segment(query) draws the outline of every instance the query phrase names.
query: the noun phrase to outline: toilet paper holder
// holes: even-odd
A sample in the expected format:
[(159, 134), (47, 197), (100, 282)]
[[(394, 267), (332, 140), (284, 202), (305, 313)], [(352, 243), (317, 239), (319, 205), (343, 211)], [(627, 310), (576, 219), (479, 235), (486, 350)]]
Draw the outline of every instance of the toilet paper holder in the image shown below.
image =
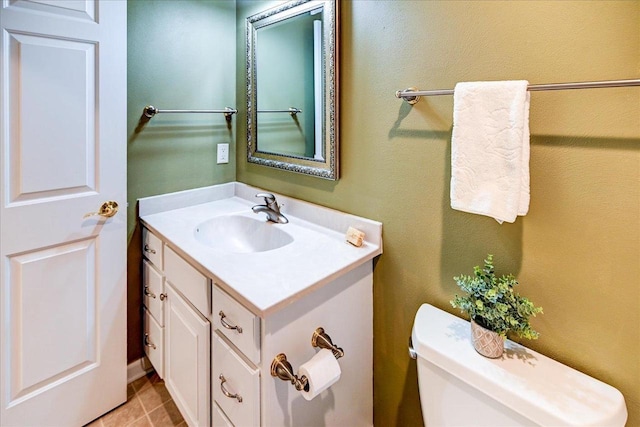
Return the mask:
[(308, 379), (304, 375), (300, 377), (293, 373), (293, 369), (291, 365), (287, 360), (286, 354), (280, 352), (273, 360), (271, 366), (271, 375), (285, 381), (291, 382), (298, 391), (309, 391)]
[(344, 352), (342, 348), (341, 348), (336, 345), (334, 345), (329, 335), (325, 333), (324, 329), (322, 327), (318, 327), (314, 332), (312, 336), (311, 343), (313, 347), (319, 347), (319, 348), (331, 350), (335, 358), (338, 359), (344, 356)]
[[(270, 371), (272, 376), (291, 383), (299, 391), (309, 391), (308, 379), (304, 375), (300, 377), (293, 373), (293, 369), (287, 358), (286, 354), (280, 353), (273, 359)], [(331, 350), (335, 358), (338, 359), (344, 356), (344, 350), (333, 343), (329, 335), (327, 335), (322, 327), (318, 327), (314, 332), (312, 336), (311, 343), (313, 347)]]

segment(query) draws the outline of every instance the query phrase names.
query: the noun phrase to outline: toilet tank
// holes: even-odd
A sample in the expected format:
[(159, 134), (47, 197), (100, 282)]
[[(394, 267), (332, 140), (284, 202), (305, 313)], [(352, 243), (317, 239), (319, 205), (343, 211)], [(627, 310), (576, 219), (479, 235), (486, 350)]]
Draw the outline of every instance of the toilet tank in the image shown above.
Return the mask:
[(623, 426), (628, 418), (623, 395), (615, 388), (545, 356), (509, 340), (505, 341), (505, 352), (501, 358), (493, 359), (485, 358), (475, 351), (470, 341), (470, 328), (468, 322), (430, 305), (424, 303), (416, 314), (412, 334), (412, 344), (417, 357), (419, 390), (425, 426), (575, 426)]

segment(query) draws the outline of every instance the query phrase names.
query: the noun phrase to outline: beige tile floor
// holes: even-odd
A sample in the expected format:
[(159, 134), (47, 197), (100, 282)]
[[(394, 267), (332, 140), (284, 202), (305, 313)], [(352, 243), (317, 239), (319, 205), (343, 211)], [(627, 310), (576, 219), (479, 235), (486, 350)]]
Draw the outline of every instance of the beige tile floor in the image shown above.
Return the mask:
[(186, 427), (186, 423), (169, 394), (163, 381), (153, 372), (127, 385), (127, 402), (102, 416), (85, 427), (172, 427), (176, 426)]

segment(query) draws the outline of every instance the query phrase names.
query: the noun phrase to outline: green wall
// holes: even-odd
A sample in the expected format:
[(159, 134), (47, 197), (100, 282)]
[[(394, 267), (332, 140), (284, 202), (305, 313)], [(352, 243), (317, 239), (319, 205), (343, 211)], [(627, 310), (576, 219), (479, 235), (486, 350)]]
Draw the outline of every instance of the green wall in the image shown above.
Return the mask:
[[(451, 97), (431, 97), (412, 107), (394, 98), (393, 91), (415, 85), (422, 89), (451, 88), (457, 81), (527, 79), (533, 83), (631, 78), (640, 75), (640, 1), (482, 1), (342, 1), (341, 14), (341, 179), (335, 183), (246, 163), (244, 18), (266, 7), (263, 2), (238, 0), (237, 21), (234, 1), (169, 1), (131, 0), (128, 7), (129, 251), (129, 361), (140, 357), (139, 235), (135, 220), (135, 201), (140, 197), (236, 180), (384, 222), (384, 253), (374, 267), (374, 303), (375, 423), (379, 426), (421, 426), (415, 363), (407, 358), (407, 342), (415, 312), (426, 301), (453, 312), (447, 302), (456, 290), (452, 276), (469, 272), (489, 252), (494, 253), (499, 273), (513, 272), (521, 279), (520, 291), (546, 310), (532, 322), (543, 336), (526, 345), (615, 386), (624, 393), (630, 416), (628, 425), (640, 425), (640, 105), (640, 88), (537, 92), (531, 95), (531, 205), (529, 214), (512, 224), (498, 225), (494, 220), (451, 210), (449, 206)], [(158, 115), (136, 132), (142, 108), (149, 103), (166, 109), (216, 108), (236, 105), (240, 111), (229, 130), (220, 115)], [(215, 165), (215, 144), (229, 141), (236, 164)]]
[[(141, 119), (143, 107), (150, 104), (160, 109), (222, 109), (226, 106), (236, 107), (235, 38), (235, 0), (213, 1), (202, 0), (176, 1), (152, 0), (129, 0), (128, 5), (128, 216), (129, 231), (128, 266), (128, 361), (133, 361), (143, 354), (141, 344), (140, 230), (137, 225), (136, 200), (143, 197), (233, 181), (235, 177), (235, 134), (240, 123), (235, 115), (229, 125), (222, 114), (159, 114), (149, 120)], [(219, 143), (230, 143), (230, 164), (216, 164), (216, 150)]]
[[(544, 308), (545, 314), (532, 321), (542, 337), (526, 345), (617, 387), (625, 395), (630, 425), (640, 425), (640, 142), (640, 88), (586, 90), (531, 93), (531, 202), (529, 214), (512, 224), (498, 225), (493, 219), (455, 211), (449, 207), (450, 139), (452, 120), (452, 97), (425, 98), (413, 108), (394, 98), (394, 91), (414, 85), (422, 89), (452, 88), (457, 81), (527, 79), (532, 83), (543, 83), (630, 78), (640, 75), (640, 1), (373, 1), (342, 1), (341, 31), (340, 104), (341, 178), (335, 183), (246, 163), (245, 128), (238, 127), (237, 180), (384, 222), (384, 253), (376, 264), (374, 276), (374, 380), (375, 424), (379, 426), (421, 426), (415, 362), (407, 357), (407, 342), (416, 310), (425, 301), (454, 313), (448, 302), (456, 290), (452, 276), (470, 272), (489, 252), (494, 254), (499, 273), (513, 272), (521, 280), (520, 291)], [(257, 2), (238, 0), (238, 47), (244, 46), (244, 17), (256, 12)], [(239, 103), (245, 99), (244, 53), (241, 47), (236, 54)]]

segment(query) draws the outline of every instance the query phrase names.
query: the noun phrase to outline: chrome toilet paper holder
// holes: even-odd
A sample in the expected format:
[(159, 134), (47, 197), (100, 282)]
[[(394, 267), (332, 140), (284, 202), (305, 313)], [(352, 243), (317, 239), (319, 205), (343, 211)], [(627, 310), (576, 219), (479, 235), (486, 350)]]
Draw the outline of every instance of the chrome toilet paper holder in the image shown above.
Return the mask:
[[(273, 359), (270, 371), (272, 376), (291, 383), (299, 391), (309, 391), (309, 386), (308, 379), (304, 375), (300, 377), (293, 373), (293, 369), (287, 358), (286, 354), (280, 353)], [(335, 358), (338, 359), (344, 356), (344, 350), (333, 343), (329, 335), (325, 333), (324, 328), (318, 327), (313, 333), (311, 343), (314, 348), (318, 348), (331, 350)]]

